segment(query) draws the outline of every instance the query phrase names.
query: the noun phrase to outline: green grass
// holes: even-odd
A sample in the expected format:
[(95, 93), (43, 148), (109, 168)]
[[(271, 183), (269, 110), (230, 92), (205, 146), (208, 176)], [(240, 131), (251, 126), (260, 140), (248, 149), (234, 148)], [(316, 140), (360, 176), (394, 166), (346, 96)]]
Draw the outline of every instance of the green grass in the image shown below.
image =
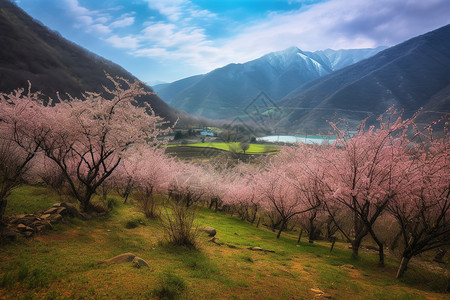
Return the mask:
[[(223, 142), (221, 143), (196, 143), (181, 145), (167, 145), (168, 148), (179, 147), (190, 147), (207, 148), (211, 148), (225, 151), (229, 151), (237, 153), (244, 153), (240, 146), (238, 142), (233, 142), (227, 143)], [(279, 149), (279, 147), (275, 145), (253, 144), (249, 144), (249, 148), (245, 152), (247, 154), (267, 154), (276, 153)]]
[(21, 187), (14, 189), (11, 194), (8, 198), (8, 205), (6, 209), (6, 215), (19, 214), (30, 213), (50, 207), (55, 203), (64, 201), (58, 196), (56, 192), (46, 187), (40, 186), (21, 186)]
[[(165, 241), (159, 220), (147, 220), (132, 204), (124, 205), (119, 197), (112, 195), (111, 199), (115, 202), (114, 210), (107, 216), (87, 221), (73, 220), (67, 224), (59, 224), (55, 230), (40, 235), (33, 240), (20, 239), (15, 242), (0, 246), (0, 298), (9, 299), (146, 299), (150, 298), (175, 299), (219, 299), (224, 298), (247, 299), (312, 299), (316, 295), (310, 289), (319, 289), (335, 299), (423, 299), (427, 297), (444, 298), (446, 278), (427, 270), (409, 269), (403, 281), (394, 280), (397, 261), (388, 256), (385, 269), (377, 267), (377, 255), (362, 252), (359, 260), (352, 260), (346, 243), (337, 242), (333, 253), (329, 253), (329, 242), (305, 243), (296, 244), (296, 233), (283, 233), (278, 241), (274, 232), (241, 221), (233, 217), (199, 208), (197, 222), (199, 226), (214, 226), (222, 246), (211, 243), (206, 234), (200, 233), (199, 239), (200, 251), (190, 248), (169, 246)], [(10, 202), (9, 214), (17, 211), (30, 212), (33, 205), (26, 205), (38, 190), (45, 195), (45, 188), (23, 187), (17, 190), (17, 195), (29, 195)], [(135, 268), (129, 263), (106, 265), (99, 262), (125, 252), (132, 252), (148, 262), (151, 268)], [(246, 248), (256, 246), (276, 251), (275, 253), (252, 251)], [(59, 201), (49, 191), (45, 206)], [(232, 245), (237, 248), (231, 248), (224, 244)], [(342, 265), (350, 265), (354, 268), (348, 268)]]

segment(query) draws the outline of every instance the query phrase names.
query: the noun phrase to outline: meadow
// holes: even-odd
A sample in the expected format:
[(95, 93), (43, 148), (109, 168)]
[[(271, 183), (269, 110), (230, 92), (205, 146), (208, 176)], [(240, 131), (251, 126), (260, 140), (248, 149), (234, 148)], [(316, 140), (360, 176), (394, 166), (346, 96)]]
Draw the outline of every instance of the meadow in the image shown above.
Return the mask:
[[(0, 246), (0, 299), (266, 299), (310, 299), (314, 298), (339, 299), (443, 299), (447, 297), (449, 279), (439, 267), (423, 269), (423, 265), (412, 263), (402, 280), (394, 280), (398, 259), (388, 254), (384, 268), (377, 267), (377, 252), (363, 250), (357, 260), (352, 259), (347, 243), (337, 242), (332, 252), (328, 241), (317, 241), (311, 245), (304, 239), (297, 245), (297, 231), (286, 232), (277, 240), (276, 234), (261, 224), (259, 228), (229, 215), (197, 206), (196, 226), (211, 226), (217, 229), (218, 246), (205, 233), (199, 232), (199, 249), (169, 245), (165, 240), (164, 232), (158, 219), (148, 219), (138, 210), (132, 196), (128, 204), (124, 204), (119, 196), (112, 194), (108, 200), (115, 205), (108, 215), (90, 220), (71, 219), (31, 239), (20, 238), (16, 241)], [(30, 213), (38, 209), (44, 209), (61, 200), (52, 190), (41, 186), (22, 186), (13, 191), (6, 215), (10, 217), (20, 213)], [(131, 252), (147, 261), (150, 268), (134, 268), (131, 263), (105, 264), (100, 262), (125, 252)], [(275, 252), (253, 251), (248, 247), (261, 247)], [(158, 201), (163, 202), (166, 197), (159, 194)]]
[[(165, 147), (172, 148), (176, 148), (181, 147), (185, 148), (188, 147), (206, 149), (212, 149), (225, 151), (235, 153), (244, 153), (244, 152), (241, 148), (239, 142), (207, 142), (205, 143), (196, 143), (168, 145)], [(264, 144), (257, 144), (249, 143), (249, 148), (245, 151), (245, 154), (251, 155), (254, 154), (258, 155), (273, 154), (279, 151), (280, 147), (276, 145)]]

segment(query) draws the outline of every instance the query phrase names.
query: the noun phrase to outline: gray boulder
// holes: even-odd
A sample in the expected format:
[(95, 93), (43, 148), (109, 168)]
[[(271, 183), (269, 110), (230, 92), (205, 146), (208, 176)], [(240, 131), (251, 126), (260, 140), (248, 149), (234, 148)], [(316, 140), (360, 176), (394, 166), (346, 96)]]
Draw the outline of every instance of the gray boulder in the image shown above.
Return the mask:
[(135, 257), (132, 262), (134, 267), (138, 268), (145, 267), (149, 267), (149, 264), (144, 260), (138, 257)]
[(131, 253), (124, 253), (106, 260), (103, 262), (115, 264), (117, 263), (132, 262), (136, 255), (135, 255)]
[(216, 234), (216, 230), (215, 228), (210, 226), (205, 226), (207, 227), (202, 227), (197, 230), (207, 233), (210, 237), (214, 237)]

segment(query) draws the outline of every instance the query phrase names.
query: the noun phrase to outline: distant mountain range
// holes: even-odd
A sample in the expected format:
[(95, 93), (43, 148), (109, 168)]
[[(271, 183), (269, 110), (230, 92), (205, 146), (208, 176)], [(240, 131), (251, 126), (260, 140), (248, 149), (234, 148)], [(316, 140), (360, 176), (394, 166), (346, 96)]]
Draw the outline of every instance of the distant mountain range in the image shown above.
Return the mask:
[(325, 132), (330, 129), (327, 121), (336, 121), (343, 117), (349, 122), (350, 126), (355, 125), (365, 118), (371, 116), (372, 120), (394, 104), (399, 109), (403, 109), (405, 116), (410, 116), (423, 106), (418, 121), (427, 123), (435, 120), (445, 114), (450, 112), (450, 24), (439, 29), (411, 39), (398, 45), (385, 50), (372, 57), (300, 86), (282, 99), (278, 104), (285, 113), (276, 127), (283, 128), (290, 132)]
[(255, 97), (262, 92), (275, 101), (279, 100), (303, 84), (331, 73), (337, 70), (372, 56), (386, 47), (380, 47), (375, 49), (327, 50), (312, 52), (302, 51), (294, 46), (283, 51), (270, 53), (258, 59), (241, 64), (230, 64), (222, 68), (216, 69), (206, 74), (194, 76), (179, 80), (169, 84), (154, 85), (154, 89), (160, 97), (173, 106), (186, 112), (214, 119), (227, 119), (242, 114), (242, 109)]
[[(268, 54), (258, 59), (242, 64), (231, 64), (202, 75), (193, 76), (168, 84), (154, 86), (159, 95), (149, 95), (139, 100), (150, 103), (155, 112), (168, 120), (173, 121), (182, 113), (185, 125), (194, 120), (179, 110), (213, 119), (222, 119), (259, 122), (264, 119), (279, 132), (316, 134), (330, 130), (328, 122), (345, 118), (352, 127), (368, 116), (369, 122), (394, 104), (399, 109), (403, 109), (408, 117), (423, 107), (418, 120), (425, 123), (432, 121), (445, 114), (450, 112), (450, 24), (441, 28), (387, 49), (328, 50), (312, 52), (303, 51), (294, 47)], [(102, 92), (102, 85), (110, 85), (103, 72), (131, 80), (137, 79), (121, 67), (70, 42), (33, 19), (9, 0), (0, 0), (0, 92), (8, 92), (20, 87), (28, 88), (27, 80), (31, 81), (33, 91), (42, 91), (44, 95), (55, 97), (57, 91), (77, 96), (85, 91)], [(271, 98), (273, 102), (261, 99), (262, 106), (247, 107), (258, 96)]]
[[(132, 81), (138, 79), (121, 67), (63, 38), (57, 33), (52, 31), (33, 19), (9, 0), (0, 0), (0, 91), (9, 92), (18, 88), (28, 88), (28, 79), (32, 85), (32, 91), (41, 91), (44, 95), (55, 98), (57, 90), (62, 96), (66, 93), (79, 97), (83, 91), (103, 92), (102, 85), (110, 86), (110, 82), (105, 78), (105, 71), (113, 76), (119, 76)], [(139, 101), (150, 103), (155, 112), (167, 120), (174, 121), (179, 113), (164, 102), (157, 95), (148, 95), (139, 99)], [(147, 91), (152, 91), (151, 87), (146, 87)]]

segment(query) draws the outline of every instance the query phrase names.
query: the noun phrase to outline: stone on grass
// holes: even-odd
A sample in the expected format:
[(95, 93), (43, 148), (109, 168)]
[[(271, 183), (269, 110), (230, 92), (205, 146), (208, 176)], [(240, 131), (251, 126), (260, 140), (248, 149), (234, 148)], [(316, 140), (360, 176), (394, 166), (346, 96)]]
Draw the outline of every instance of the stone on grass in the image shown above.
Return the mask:
[(33, 228), (32, 228), (21, 223), (17, 226), (17, 228), (18, 230), (23, 231), (34, 231)]
[(49, 214), (43, 214), (40, 218), (44, 220), (45, 220), (51, 217), (53, 215)]
[(110, 263), (114, 263), (112, 264), (118, 263), (131, 262), (136, 256), (135, 254), (129, 253), (124, 253), (122, 254), (121, 254), (112, 258), (106, 260), (103, 262)]
[(67, 214), (66, 212), (66, 208), (64, 207), (59, 207), (56, 212), (58, 214), (62, 214), (60, 215)]
[(77, 209), (74, 205), (70, 203), (65, 202), (60, 204), (61, 207), (65, 207), (66, 209), (67, 214), (73, 217), (81, 218), (80, 215), (79, 211)]
[(311, 288), (310, 290), (315, 293), (318, 294), (323, 294), (321, 295), (326, 294), (324, 292), (319, 289), (317, 289)]
[(250, 247), (247, 249), (254, 251), (262, 251), (264, 250), (260, 247)]
[(149, 267), (149, 264), (144, 260), (138, 257), (134, 257), (133, 261), (132, 262), (134, 267), (138, 268), (145, 267)]
[(202, 231), (206, 233), (211, 237), (215, 236), (216, 234), (216, 230), (215, 228), (210, 226), (205, 226), (207, 227), (202, 227), (197, 230)]
[(56, 222), (57, 223), (63, 219), (62, 215), (58, 214), (53, 214), (51, 218), (52, 222)]
[(276, 252), (273, 250), (268, 249), (264, 249), (260, 247), (250, 247), (247, 249), (254, 251), (260, 251), (274, 253)]
[(57, 212), (59, 208), (60, 207), (52, 207), (48, 209), (46, 210), (45, 210), (44, 214), (52, 214), (57, 213)]
[(352, 265), (348, 264), (343, 264), (345, 265), (341, 265), (340, 268), (353, 269), (354, 269), (356, 268)]

